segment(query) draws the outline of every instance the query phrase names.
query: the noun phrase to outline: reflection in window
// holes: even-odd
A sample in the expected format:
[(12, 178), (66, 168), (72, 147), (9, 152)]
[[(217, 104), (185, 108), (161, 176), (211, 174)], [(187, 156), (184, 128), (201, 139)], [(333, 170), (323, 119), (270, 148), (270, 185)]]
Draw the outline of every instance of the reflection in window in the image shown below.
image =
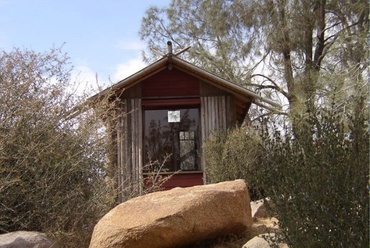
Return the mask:
[(195, 170), (196, 159), (195, 132), (193, 131), (181, 131), (179, 132), (180, 140), (180, 169), (183, 170)]
[[(145, 151), (144, 152), (145, 164), (147, 165), (151, 162), (157, 161), (161, 164), (165, 164), (161, 169), (165, 171), (190, 170), (199, 170), (198, 164), (199, 160), (197, 151), (199, 142), (198, 136), (199, 128), (199, 108), (183, 108), (181, 109), (174, 109), (144, 110), (145, 125), (144, 136)], [(159, 168), (147, 168), (152, 170)], [(166, 161), (163, 160), (167, 157)]]

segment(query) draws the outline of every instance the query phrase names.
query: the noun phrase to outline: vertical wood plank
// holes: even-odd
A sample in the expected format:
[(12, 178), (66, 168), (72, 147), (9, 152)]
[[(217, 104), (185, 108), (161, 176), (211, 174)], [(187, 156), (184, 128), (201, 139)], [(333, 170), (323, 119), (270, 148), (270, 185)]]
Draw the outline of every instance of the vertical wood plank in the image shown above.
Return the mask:
[(138, 132), (138, 153), (137, 155), (139, 159), (138, 160), (138, 172), (139, 182), (138, 180), (139, 193), (141, 196), (143, 188), (143, 155), (142, 151), (143, 145), (143, 117), (141, 105), (141, 99), (137, 99), (138, 103), (137, 102), (138, 110), (138, 126), (137, 124)]
[(226, 116), (228, 111), (232, 111), (230, 110), (228, 110), (226, 104), (226, 100), (227, 96), (222, 96), (220, 100), (221, 100), (221, 107), (222, 111), (221, 109), (220, 114), (221, 126), (222, 130), (226, 130), (227, 128), (226, 120)]

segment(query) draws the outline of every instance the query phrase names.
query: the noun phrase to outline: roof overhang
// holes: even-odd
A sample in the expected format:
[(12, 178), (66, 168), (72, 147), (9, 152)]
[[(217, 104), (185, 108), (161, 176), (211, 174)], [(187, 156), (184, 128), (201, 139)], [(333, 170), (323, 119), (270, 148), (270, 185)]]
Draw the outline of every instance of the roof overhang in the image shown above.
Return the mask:
[(204, 70), (194, 65), (171, 54), (167, 54), (162, 58), (139, 71), (109, 87), (88, 99), (89, 102), (98, 101), (109, 95), (114, 94), (123, 90), (131, 87), (140, 82), (165, 69), (175, 68), (186, 72), (214, 86), (222, 89), (232, 94), (241, 99), (247, 100), (255, 104), (275, 112), (275, 108), (280, 108), (281, 106), (273, 101), (262, 97), (255, 93), (234, 83), (224, 79), (214, 74)]

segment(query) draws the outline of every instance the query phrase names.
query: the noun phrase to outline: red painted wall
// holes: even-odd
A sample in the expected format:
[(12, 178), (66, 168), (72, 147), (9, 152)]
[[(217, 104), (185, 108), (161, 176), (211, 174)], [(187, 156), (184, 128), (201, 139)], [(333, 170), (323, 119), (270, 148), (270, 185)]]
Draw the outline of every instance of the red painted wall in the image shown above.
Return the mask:
[(201, 172), (197, 172), (191, 173), (187, 172), (186, 174), (177, 174), (173, 175), (170, 179), (163, 184), (163, 188), (166, 190), (171, 189), (177, 187), (189, 187), (197, 185), (203, 185), (203, 173)]
[(145, 80), (141, 82), (142, 96), (143, 98), (150, 97), (163, 97), (200, 96), (200, 91), (199, 80), (196, 78), (182, 71), (175, 69), (170, 70), (166, 69), (160, 72)]
[[(162, 185), (161, 189), (166, 190), (168, 190), (177, 187), (189, 187), (199, 185), (203, 185), (203, 172), (195, 171), (197, 172), (191, 172), (181, 173), (175, 174), (170, 178)], [(149, 187), (152, 185), (152, 182), (148, 180), (148, 175), (144, 175), (144, 177), (145, 185)], [(170, 175), (167, 173), (162, 175), (163, 178)]]

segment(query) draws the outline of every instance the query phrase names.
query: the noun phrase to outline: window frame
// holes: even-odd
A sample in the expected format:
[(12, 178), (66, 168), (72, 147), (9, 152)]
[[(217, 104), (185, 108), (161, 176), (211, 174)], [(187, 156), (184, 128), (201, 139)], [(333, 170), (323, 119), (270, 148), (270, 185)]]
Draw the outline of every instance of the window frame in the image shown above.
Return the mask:
[[(173, 99), (159, 100), (155, 99), (145, 100), (142, 101), (142, 113), (143, 123), (142, 128), (143, 136), (143, 149), (142, 153), (143, 165), (147, 167), (147, 161), (148, 159), (145, 138), (146, 140), (146, 119), (145, 115), (147, 110), (169, 110), (192, 109), (197, 109), (198, 116), (197, 124), (197, 128), (194, 134), (195, 134), (194, 140), (195, 144), (195, 148), (194, 150), (196, 154), (195, 157), (194, 169), (186, 170), (181, 170), (181, 161), (179, 160), (179, 164), (173, 164), (173, 159), (171, 159), (171, 169), (168, 171), (160, 171), (163, 173), (170, 173), (177, 172), (181, 173), (192, 172), (198, 172), (202, 171), (201, 164), (200, 147), (201, 149), (201, 112), (200, 99), (198, 98), (196, 99)], [(178, 144), (175, 144), (179, 147), (177, 148), (180, 152), (180, 137), (178, 137)], [(180, 132), (186, 132), (192, 130), (178, 130), (178, 136), (180, 136)], [(144, 169), (144, 173), (149, 172), (151, 170), (146, 171)]]

